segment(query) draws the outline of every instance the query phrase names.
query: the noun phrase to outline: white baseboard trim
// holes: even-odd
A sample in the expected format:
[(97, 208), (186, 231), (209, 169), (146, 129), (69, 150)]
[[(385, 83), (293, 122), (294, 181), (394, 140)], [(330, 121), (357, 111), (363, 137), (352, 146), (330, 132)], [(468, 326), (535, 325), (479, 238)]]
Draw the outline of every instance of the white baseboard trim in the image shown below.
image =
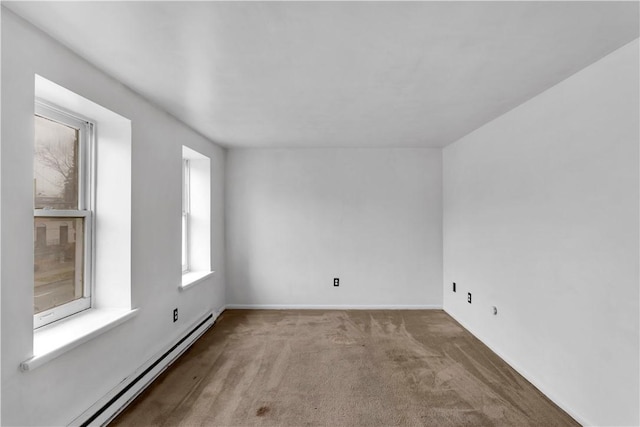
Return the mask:
[(451, 313), (445, 309), (443, 310), (461, 325), (465, 329), (480, 341), (512, 368), (520, 374), (550, 400), (563, 410), (582, 426), (591, 426), (595, 424), (589, 422), (582, 417), (563, 401), (558, 397), (526, 370), (484, 340), (467, 325)]
[(443, 305), (317, 305), (295, 304), (227, 304), (226, 309), (254, 309), (277, 310), (356, 310), (441, 310)]
[(83, 413), (69, 424), (72, 426), (105, 426), (121, 412), (161, 374), (174, 362), (201, 336), (213, 325), (220, 314), (224, 311), (225, 306), (218, 310), (203, 316), (186, 330), (185, 335), (173, 344), (168, 346), (149, 360)]

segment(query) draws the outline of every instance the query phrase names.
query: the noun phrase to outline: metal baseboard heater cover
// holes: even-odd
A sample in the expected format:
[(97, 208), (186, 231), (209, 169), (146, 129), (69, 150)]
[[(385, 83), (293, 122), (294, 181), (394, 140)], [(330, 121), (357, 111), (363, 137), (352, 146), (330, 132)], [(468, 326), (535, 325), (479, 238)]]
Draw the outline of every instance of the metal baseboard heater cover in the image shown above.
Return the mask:
[[(120, 403), (118, 407), (114, 411), (112, 407), (126, 394), (169, 357), (179, 347), (196, 334), (202, 335), (213, 325), (213, 321), (208, 327), (203, 327), (213, 319), (215, 322), (214, 313), (211, 313), (201, 321), (176, 343), (159, 357), (111, 398), (95, 412), (85, 420), (78, 424), (82, 427), (97, 425), (105, 425), (113, 419), (158, 376), (167, 368), (185, 351), (195, 342), (195, 337), (192, 342), (166, 362), (164, 367), (152, 377), (147, 379), (145, 383), (125, 402)], [(106, 412), (112, 412), (107, 418), (100, 421), (96, 424), (93, 424)]]

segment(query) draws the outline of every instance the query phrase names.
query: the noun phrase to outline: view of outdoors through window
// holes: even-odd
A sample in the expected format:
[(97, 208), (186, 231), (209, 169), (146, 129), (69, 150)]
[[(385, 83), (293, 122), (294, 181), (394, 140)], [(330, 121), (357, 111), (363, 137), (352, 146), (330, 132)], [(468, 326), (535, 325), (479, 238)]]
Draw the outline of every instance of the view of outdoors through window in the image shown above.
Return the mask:
[(189, 271), (189, 219), (190, 211), (189, 207), (190, 201), (190, 164), (188, 159), (183, 159), (182, 164), (182, 272), (185, 273)]
[(34, 270), (34, 314), (39, 313), (83, 297), (84, 225), (85, 218), (68, 213), (55, 212), (56, 210), (79, 211), (79, 131), (73, 127), (36, 115), (35, 120), (34, 194), (34, 207), (37, 211), (34, 220), (34, 253), (35, 257)]
[(35, 273), (34, 314), (41, 312), (77, 299), (83, 296), (82, 264), (83, 254), (83, 240), (84, 218), (57, 218), (35, 217)]
[(35, 209), (78, 209), (78, 154), (79, 134), (78, 130), (63, 124), (36, 115), (35, 120), (35, 157), (34, 161)]

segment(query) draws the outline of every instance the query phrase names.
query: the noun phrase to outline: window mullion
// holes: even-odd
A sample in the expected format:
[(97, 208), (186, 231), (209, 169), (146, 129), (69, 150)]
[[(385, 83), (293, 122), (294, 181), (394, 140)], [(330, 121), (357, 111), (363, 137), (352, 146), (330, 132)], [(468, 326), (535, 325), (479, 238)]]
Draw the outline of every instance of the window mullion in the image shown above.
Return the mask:
[(72, 218), (83, 217), (85, 218), (91, 216), (91, 212), (87, 210), (65, 210), (43, 209), (34, 209), (34, 217), (68, 217)]

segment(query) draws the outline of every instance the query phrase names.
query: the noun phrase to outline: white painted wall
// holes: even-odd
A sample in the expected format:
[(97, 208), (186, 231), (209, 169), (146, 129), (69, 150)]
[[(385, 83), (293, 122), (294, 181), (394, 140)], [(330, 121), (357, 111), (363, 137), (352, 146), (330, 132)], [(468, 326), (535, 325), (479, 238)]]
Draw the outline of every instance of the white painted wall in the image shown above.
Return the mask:
[[(440, 307), (442, 302), (441, 173), (441, 149), (232, 149), (227, 155), (227, 213), (228, 303), (241, 306), (317, 307), (321, 306)], [(340, 287), (333, 288), (333, 277), (340, 277)]]
[[(3, 8), (2, 13), (2, 95), (1, 220), (2, 236), (1, 259), (1, 323), (2, 425), (65, 425), (89, 407), (157, 353), (176, 341), (197, 318), (224, 306), (224, 210), (223, 205), (224, 151), (167, 115)], [(32, 185), (34, 77), (36, 73), (131, 120), (132, 124), (132, 306), (140, 309), (138, 316), (32, 371), (21, 373), (18, 366), (32, 355), (32, 306), (33, 254)], [(211, 157), (212, 267), (216, 274), (188, 291), (180, 293), (181, 175), (182, 144)], [(179, 322), (172, 323), (172, 309), (179, 307)]]
[[(582, 423), (597, 425), (638, 425), (639, 381), (639, 169), (638, 44), (637, 40), (583, 70), (554, 87), (444, 149), (444, 309), (453, 316)], [(472, 292), (473, 304), (466, 303), (466, 292)], [(496, 305), (499, 313), (493, 317), (490, 307)], [(454, 280), (458, 286), (457, 294), (450, 290)]]

